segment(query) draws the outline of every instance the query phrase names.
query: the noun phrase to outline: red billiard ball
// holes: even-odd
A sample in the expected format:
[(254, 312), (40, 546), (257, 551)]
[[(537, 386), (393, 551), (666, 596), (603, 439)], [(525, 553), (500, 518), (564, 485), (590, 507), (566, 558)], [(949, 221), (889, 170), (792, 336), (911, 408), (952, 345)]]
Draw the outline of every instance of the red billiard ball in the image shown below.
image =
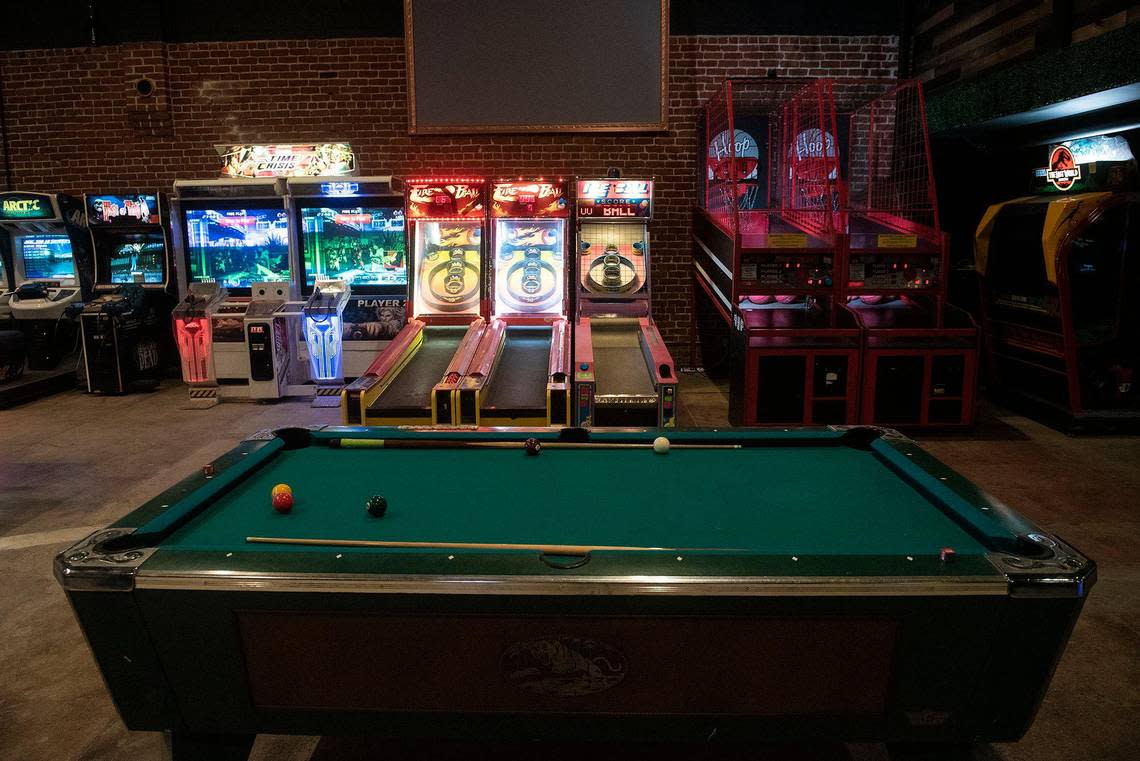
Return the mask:
[(279, 513), (287, 513), (291, 511), (293, 504), (293, 497), (291, 493), (287, 492), (280, 492), (272, 495), (272, 507)]
[(535, 438), (528, 438), (524, 443), (524, 449), (527, 456), (535, 456), (539, 454), (541, 450), (541, 444), (539, 440)]

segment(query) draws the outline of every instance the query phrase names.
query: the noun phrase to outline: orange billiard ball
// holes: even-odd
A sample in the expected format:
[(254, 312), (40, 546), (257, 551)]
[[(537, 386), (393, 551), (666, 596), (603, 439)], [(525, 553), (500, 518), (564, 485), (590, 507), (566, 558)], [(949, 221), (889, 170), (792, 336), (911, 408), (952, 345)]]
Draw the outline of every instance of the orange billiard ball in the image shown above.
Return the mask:
[(291, 493), (285, 492), (280, 492), (272, 495), (272, 507), (279, 513), (287, 513), (291, 511), (293, 504), (293, 498)]
[(279, 483), (272, 488), (271, 492), (271, 496), (275, 496), (280, 493), (285, 493), (292, 494), (291, 487), (287, 484), (283, 483)]

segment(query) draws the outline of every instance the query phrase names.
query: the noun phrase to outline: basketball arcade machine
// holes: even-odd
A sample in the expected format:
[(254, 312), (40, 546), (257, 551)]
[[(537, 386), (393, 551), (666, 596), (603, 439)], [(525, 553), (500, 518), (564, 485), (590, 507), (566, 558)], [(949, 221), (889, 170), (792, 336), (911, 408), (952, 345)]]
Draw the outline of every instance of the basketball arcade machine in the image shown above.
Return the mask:
[(305, 302), (297, 318), (301, 321), (314, 397), (313, 406), (340, 406), (345, 377), (362, 376), (383, 347), (381, 341), (345, 334), (344, 313), (350, 302), (396, 297), (404, 293), (408, 282), (403, 197), (393, 189), (391, 177), (354, 177), (340, 180), (320, 177), (293, 177), (286, 182), (292, 211), (297, 290)]
[(577, 249), (577, 293), (574, 338), (574, 372), (575, 424), (583, 427), (604, 426), (674, 427), (676, 411), (676, 374), (673, 361), (652, 318), (648, 222), (652, 218), (653, 180), (608, 178), (576, 180)]
[(492, 184), (491, 203), (492, 231), (491, 320), (458, 390), (458, 424), (522, 426), (568, 425), (571, 419), (570, 331), (567, 319), (567, 224), (569, 212), (564, 179), (500, 180)]
[(1124, 135), (1099, 135), (1057, 143), (1044, 148), (1050, 163), (1034, 171), (1034, 195), (995, 204), (985, 212), (975, 236), (975, 264), (984, 284), (983, 317), (989, 372), (989, 388), (997, 396), (1070, 429), (1135, 429), (1140, 420), (1140, 282), (1140, 194), (1137, 190), (1136, 159)]
[(86, 194), (84, 201), (95, 260), (95, 298), (87, 304), (81, 316), (87, 391), (115, 394), (128, 392), (133, 386), (149, 387), (156, 385), (162, 372), (176, 363), (170, 316), (176, 298), (171, 292), (172, 280), (167, 232), (168, 217), (162, 194), (123, 195)]
[[(841, 191), (837, 130), (829, 83), (821, 80), (728, 80), (707, 103), (704, 118), (710, 148), (706, 159), (704, 207), (694, 210), (694, 279), (731, 328), (730, 419), (734, 425), (790, 425), (857, 423), (861, 332), (853, 314), (839, 303), (843, 248), (839, 238)], [(743, 147), (757, 146), (744, 155)]]
[(485, 328), (486, 296), (484, 289), (486, 222), (486, 179), (471, 177), (432, 177), (404, 179), (406, 201), (404, 217), (412, 250), (412, 265), (407, 274), (407, 323), (360, 377), (346, 387), (342, 399), (342, 416), (345, 424), (384, 425), (450, 425), (455, 422), (454, 393), (476, 350)]
[(287, 386), (304, 373), (297, 368), (296, 348), (299, 341), (297, 322), (277, 313), (294, 296), (290, 273), (289, 219), (283, 178), (175, 181), (173, 203), (175, 250), (180, 253), (179, 291), (185, 298), (173, 313), (175, 335), (192, 406), (208, 407), (225, 398), (276, 398), (288, 392)]
[(74, 353), (78, 331), (72, 317), (92, 295), (93, 277), (89, 237), (85, 228), (82, 202), (65, 194), (8, 191), (0, 193), (0, 245), (3, 259), (13, 265), (8, 277), (14, 290), (5, 297), (15, 327), (23, 334), (27, 371), (0, 386), (0, 407), (72, 387), (75, 383)]
[[(877, 88), (882, 92), (861, 103), (850, 115), (845, 214), (847, 277), (842, 278), (842, 294), (864, 329), (861, 423), (910, 427), (967, 427), (974, 421), (979, 330), (970, 315), (945, 301), (949, 269), (948, 237), (940, 229), (921, 84), (916, 80), (901, 80)], [(865, 92), (869, 83), (834, 84)], [(839, 98), (850, 101), (851, 95), (840, 92)]]

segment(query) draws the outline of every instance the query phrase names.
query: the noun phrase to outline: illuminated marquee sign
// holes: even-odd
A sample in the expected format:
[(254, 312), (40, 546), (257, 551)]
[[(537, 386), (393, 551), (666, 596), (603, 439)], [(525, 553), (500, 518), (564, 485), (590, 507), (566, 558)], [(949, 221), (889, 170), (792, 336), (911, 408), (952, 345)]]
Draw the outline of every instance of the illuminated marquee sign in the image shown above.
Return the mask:
[(23, 192), (6, 192), (0, 194), (0, 221), (17, 221), (55, 219), (57, 215), (50, 196), (43, 194)]
[(496, 217), (566, 217), (570, 213), (565, 193), (565, 184), (562, 180), (550, 181), (540, 180), (534, 181), (500, 182), (494, 184), (492, 195), (492, 215)]
[(355, 196), (359, 191), (359, 184), (355, 182), (349, 182), (342, 181), (338, 182), (321, 183), (321, 194), (327, 196)]
[(1135, 160), (1127, 140), (1119, 135), (1097, 135), (1073, 139), (1049, 146), (1048, 165), (1034, 170), (1035, 188), (1038, 192), (1081, 192), (1104, 189), (1118, 189), (1129, 184), (1129, 176), (1135, 173)]
[(1049, 182), (1056, 188), (1063, 191), (1070, 189), (1081, 176), (1080, 166), (1076, 164), (1072, 151), (1066, 144), (1054, 146), (1050, 153), (1049, 165), (1046, 171), (1046, 176)]
[(577, 182), (577, 211), (580, 218), (651, 218), (653, 184), (651, 180), (581, 180)]
[(357, 174), (356, 158), (349, 143), (345, 142), (327, 143), (314, 143), (271, 145), (232, 144), (215, 146), (223, 163), (222, 174), (226, 177), (240, 178), (346, 176)]
[(407, 180), (407, 217), (412, 218), (453, 218), (478, 218), (484, 215), (483, 184), (482, 180), (445, 179)]
[(105, 195), (87, 196), (87, 211), (89, 223), (94, 225), (111, 224), (159, 224), (160, 218), (157, 195), (140, 194), (127, 196)]

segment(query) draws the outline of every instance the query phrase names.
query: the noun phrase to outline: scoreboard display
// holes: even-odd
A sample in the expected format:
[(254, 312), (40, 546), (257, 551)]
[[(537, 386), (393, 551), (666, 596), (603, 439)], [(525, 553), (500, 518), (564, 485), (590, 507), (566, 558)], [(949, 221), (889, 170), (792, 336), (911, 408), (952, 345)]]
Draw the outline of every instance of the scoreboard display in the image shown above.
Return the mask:
[(577, 213), (580, 218), (650, 218), (652, 214), (652, 204), (653, 182), (645, 180), (616, 180), (578, 180), (577, 185)]

